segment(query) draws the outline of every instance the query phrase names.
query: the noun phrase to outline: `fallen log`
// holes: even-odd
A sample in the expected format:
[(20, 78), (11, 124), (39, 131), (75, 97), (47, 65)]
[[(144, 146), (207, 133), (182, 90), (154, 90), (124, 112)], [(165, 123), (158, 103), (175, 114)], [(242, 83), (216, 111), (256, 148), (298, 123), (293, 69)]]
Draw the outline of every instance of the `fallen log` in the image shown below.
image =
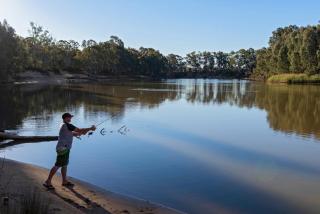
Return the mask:
[(10, 147), (16, 146), (21, 144), (34, 143), (39, 143), (43, 141), (12, 141), (14, 140), (10, 141), (6, 143), (0, 143), (0, 150), (3, 149)]
[(7, 133), (3, 132), (0, 132), (0, 140), (5, 140), (22, 141), (33, 142), (50, 141), (54, 141), (58, 140), (58, 136), (21, 136)]

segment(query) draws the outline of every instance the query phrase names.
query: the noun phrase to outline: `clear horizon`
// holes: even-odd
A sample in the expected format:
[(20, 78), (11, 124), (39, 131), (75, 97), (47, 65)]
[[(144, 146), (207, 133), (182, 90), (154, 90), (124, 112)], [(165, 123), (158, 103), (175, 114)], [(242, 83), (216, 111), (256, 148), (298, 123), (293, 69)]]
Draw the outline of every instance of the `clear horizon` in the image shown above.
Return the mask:
[(6, 19), (10, 25), (14, 27), (18, 35), (28, 36), (29, 23), (32, 21), (44, 27), (57, 39), (73, 39), (79, 42), (85, 39), (93, 39), (97, 41), (107, 41), (112, 34), (121, 38), (127, 47), (138, 48), (142, 46), (155, 48), (165, 54), (173, 53), (183, 55), (192, 51), (229, 51), (241, 49), (253, 48), (257, 49), (266, 46), (273, 31), (280, 27), (291, 25), (312, 25), (317, 24), (320, 18), (316, 11), (320, 6), (320, 2), (312, 0), (300, 1), (283, 1), (279, 2), (274, 0), (257, 2), (252, 0), (236, 1), (217, 1), (201, 0), (197, 1), (187, 0), (164, 0), (160, 1), (136, 0), (129, 1), (123, 0), (99, 0), (93, 1), (83, 0), (80, 4), (77, 0), (64, 1), (60, 0), (52, 1), (29, 0), (31, 1), (14, 0), (8, 1), (0, 0), (0, 20)]

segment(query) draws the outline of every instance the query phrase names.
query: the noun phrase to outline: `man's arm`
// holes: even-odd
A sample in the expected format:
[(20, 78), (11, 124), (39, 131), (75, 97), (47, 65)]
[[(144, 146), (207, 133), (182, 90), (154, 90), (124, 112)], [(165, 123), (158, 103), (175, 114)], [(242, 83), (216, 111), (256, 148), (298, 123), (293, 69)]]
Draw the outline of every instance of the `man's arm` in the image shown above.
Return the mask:
[(73, 130), (73, 135), (76, 136), (86, 135), (89, 131), (95, 131), (96, 129), (96, 128), (94, 125), (89, 128), (75, 128), (74, 132)]

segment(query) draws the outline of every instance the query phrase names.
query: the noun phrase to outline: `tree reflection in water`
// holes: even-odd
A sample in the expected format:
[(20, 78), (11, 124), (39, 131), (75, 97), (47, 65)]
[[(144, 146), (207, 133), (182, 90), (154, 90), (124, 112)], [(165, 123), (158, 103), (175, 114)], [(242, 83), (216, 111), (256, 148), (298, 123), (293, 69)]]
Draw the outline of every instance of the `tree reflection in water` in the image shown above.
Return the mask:
[(288, 133), (293, 133), (305, 136), (314, 136), (320, 139), (320, 120), (318, 116), (320, 112), (320, 90), (319, 86), (313, 85), (273, 85), (246, 81), (226, 80), (228, 81), (216, 80), (204, 80), (172, 80), (154, 83), (152, 82), (137, 82), (102, 84), (88, 84), (66, 85), (59, 86), (55, 85), (48, 86), (44, 85), (26, 85), (4, 86), (0, 88), (1, 95), (0, 98), (0, 129), (16, 129), (22, 124), (24, 119), (32, 117), (40, 127), (44, 123), (52, 119), (52, 114), (56, 112), (62, 112), (67, 110), (76, 112), (81, 105), (84, 109), (84, 113), (89, 112), (92, 114), (102, 112), (106, 113), (114, 119), (112, 120), (118, 120), (122, 118), (126, 109), (135, 108), (156, 108), (165, 101), (172, 101), (183, 99), (191, 103), (199, 103), (208, 105), (213, 104), (224, 104), (235, 105), (239, 107), (252, 108), (259, 108), (267, 111), (267, 119), (271, 128), (277, 131)]

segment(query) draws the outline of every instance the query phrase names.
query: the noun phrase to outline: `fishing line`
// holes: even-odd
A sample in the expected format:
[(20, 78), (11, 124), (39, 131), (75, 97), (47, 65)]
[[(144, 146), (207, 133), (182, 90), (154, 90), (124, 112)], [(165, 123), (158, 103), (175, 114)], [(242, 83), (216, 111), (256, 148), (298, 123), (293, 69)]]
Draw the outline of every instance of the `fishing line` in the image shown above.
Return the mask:
[[(120, 127), (117, 131), (118, 133), (122, 135), (126, 135), (130, 130), (128, 129), (126, 125), (124, 125)], [(108, 121), (114, 117), (110, 117), (112, 118), (108, 118), (95, 125), (95, 127), (97, 127)], [(105, 136), (107, 132), (104, 127), (100, 130), (100, 134), (103, 136)], [(89, 137), (94, 134), (94, 131), (88, 132), (88, 137)], [(111, 130), (110, 133), (113, 133), (114, 131), (115, 130)], [(81, 138), (79, 137), (77, 138), (81, 140)]]

